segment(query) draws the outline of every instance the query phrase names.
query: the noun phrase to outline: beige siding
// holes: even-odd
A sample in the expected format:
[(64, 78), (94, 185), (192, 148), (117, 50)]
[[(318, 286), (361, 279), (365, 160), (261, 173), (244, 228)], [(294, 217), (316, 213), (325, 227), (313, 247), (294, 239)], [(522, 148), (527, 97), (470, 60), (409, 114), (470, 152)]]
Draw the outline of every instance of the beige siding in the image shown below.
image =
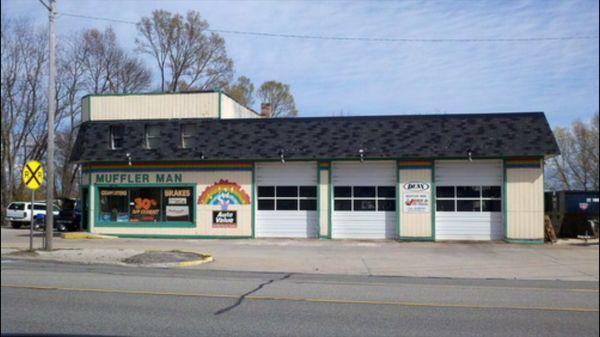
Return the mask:
[[(181, 173), (183, 178), (183, 183), (189, 183), (196, 186), (195, 205), (195, 211), (196, 227), (192, 228), (135, 228), (135, 223), (128, 227), (95, 227), (92, 219), (90, 228), (93, 233), (106, 234), (146, 234), (169, 235), (197, 235), (220, 236), (251, 236), (252, 232), (252, 217), (251, 204), (245, 205), (235, 205), (229, 206), (229, 210), (237, 210), (237, 228), (213, 228), (212, 223), (212, 210), (220, 210), (220, 206), (202, 205), (197, 204), (199, 197), (206, 188), (223, 179), (235, 182), (241, 186), (242, 190), (252, 197), (252, 175), (251, 171), (203, 171), (201, 172), (170, 172), (173, 173)], [(94, 203), (96, 185), (90, 191), (92, 198), (90, 211), (95, 213), (95, 201)], [(158, 172), (144, 172), (152, 175)], [(134, 172), (113, 172), (116, 173), (136, 173)], [(92, 177), (93, 181), (96, 181), (95, 177)], [(162, 184), (154, 184), (158, 187)]]
[(248, 108), (241, 105), (235, 101), (231, 98), (224, 94), (221, 94), (221, 118), (225, 119), (232, 118), (259, 118), (258, 114), (254, 113), (253, 111)]
[(325, 237), (329, 235), (328, 228), (328, 220), (329, 222), (328, 212), (329, 202), (328, 204), (329, 196), (328, 192), (329, 182), (329, 170), (320, 169), (319, 172), (320, 177), (319, 194), (320, 197), (319, 202), (319, 213), (318, 215), (320, 227), (320, 231), (319, 236)]
[[(218, 93), (189, 93), (187, 94), (155, 94), (93, 96), (89, 97), (91, 114), (90, 119), (95, 120), (151, 119), (190, 118), (218, 118)], [(81, 102), (85, 107), (85, 102)]]
[(400, 169), (399, 173), (400, 183), (400, 203), (399, 201), (400, 209), (398, 210), (400, 213), (400, 236), (409, 238), (414, 237), (432, 237), (431, 224), (431, 212), (415, 214), (408, 214), (403, 212), (402, 202), (403, 198), (401, 186), (405, 183), (410, 182), (426, 182), (431, 184), (431, 169)]
[(516, 240), (537, 239), (544, 239), (544, 233), (543, 214), (544, 216), (543, 183), (544, 178), (542, 167), (538, 168), (507, 168), (507, 192), (506, 199), (507, 208), (506, 212), (507, 218), (507, 238)]

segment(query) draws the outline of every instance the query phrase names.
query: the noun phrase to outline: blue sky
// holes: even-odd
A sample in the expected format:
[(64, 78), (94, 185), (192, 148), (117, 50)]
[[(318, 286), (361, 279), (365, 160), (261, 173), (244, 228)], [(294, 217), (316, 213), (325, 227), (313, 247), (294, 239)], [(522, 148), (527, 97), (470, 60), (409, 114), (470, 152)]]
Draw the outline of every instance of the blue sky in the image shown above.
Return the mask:
[[(599, 109), (599, 48), (597, 39), (564, 41), (455, 43), (447, 42), (407, 42), (391, 43), (348, 41), (303, 40), (222, 34), (226, 40), (228, 51), (235, 63), (236, 75), (247, 75), (257, 85), (266, 80), (275, 79), (291, 85), (301, 116), (328, 116), (341, 113), (352, 115), (495, 112), (502, 111), (545, 111), (553, 126), (569, 124), (575, 118), (587, 119)], [(599, 1), (399, 1), (366, 2), (316, 1), (92, 1), (58, 0), (58, 11), (62, 12), (135, 21), (159, 8), (182, 13), (192, 9), (199, 11), (213, 29), (220, 29), (314, 35), (398, 38), (510, 38), (557, 37), (599, 34)], [(133, 49), (136, 29), (131, 25), (59, 16), (56, 31), (62, 35), (81, 28), (113, 26), (123, 47)], [(2, 9), (6, 17), (28, 17), (36, 23), (46, 24), (47, 12), (37, 0), (2, 0)]]

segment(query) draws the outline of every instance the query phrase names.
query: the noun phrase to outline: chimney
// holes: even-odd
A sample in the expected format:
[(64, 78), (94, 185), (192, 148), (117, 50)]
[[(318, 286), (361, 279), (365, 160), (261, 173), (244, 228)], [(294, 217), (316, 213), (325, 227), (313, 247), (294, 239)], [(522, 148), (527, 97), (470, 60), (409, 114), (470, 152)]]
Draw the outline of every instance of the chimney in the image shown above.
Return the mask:
[(261, 114), (260, 112), (261, 117), (266, 118), (270, 118), (272, 115), (272, 107), (271, 103), (261, 103)]

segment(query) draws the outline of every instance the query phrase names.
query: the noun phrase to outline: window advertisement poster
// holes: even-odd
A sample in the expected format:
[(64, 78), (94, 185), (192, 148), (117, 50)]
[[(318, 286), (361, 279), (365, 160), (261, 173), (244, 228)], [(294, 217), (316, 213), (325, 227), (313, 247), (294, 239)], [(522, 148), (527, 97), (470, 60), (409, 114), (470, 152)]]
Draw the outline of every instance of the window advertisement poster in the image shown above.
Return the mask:
[(237, 212), (230, 210), (221, 210), (219, 211), (213, 211), (213, 228), (237, 228)]
[(408, 213), (429, 213), (431, 210), (431, 187), (430, 183), (424, 182), (409, 182), (402, 185), (403, 207), (403, 212)]
[(160, 195), (160, 188), (134, 188), (130, 190), (130, 222), (155, 222), (160, 221), (161, 206), (160, 203), (161, 200)]
[(165, 204), (165, 210), (164, 210), (166, 221), (179, 221), (192, 222), (192, 188), (165, 188), (163, 191), (163, 200)]

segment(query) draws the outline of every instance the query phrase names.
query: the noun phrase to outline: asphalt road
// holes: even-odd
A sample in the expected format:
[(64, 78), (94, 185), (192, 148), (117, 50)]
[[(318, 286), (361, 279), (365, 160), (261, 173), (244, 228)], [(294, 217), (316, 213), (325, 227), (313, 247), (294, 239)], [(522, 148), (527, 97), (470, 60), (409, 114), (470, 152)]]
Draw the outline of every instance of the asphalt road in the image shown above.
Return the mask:
[(2, 259), (1, 280), (1, 330), (2, 334), (17, 333), (171, 336), (405, 336), (594, 336), (599, 335), (598, 282), (527, 281), (355, 276), (243, 272), (80, 265)]

